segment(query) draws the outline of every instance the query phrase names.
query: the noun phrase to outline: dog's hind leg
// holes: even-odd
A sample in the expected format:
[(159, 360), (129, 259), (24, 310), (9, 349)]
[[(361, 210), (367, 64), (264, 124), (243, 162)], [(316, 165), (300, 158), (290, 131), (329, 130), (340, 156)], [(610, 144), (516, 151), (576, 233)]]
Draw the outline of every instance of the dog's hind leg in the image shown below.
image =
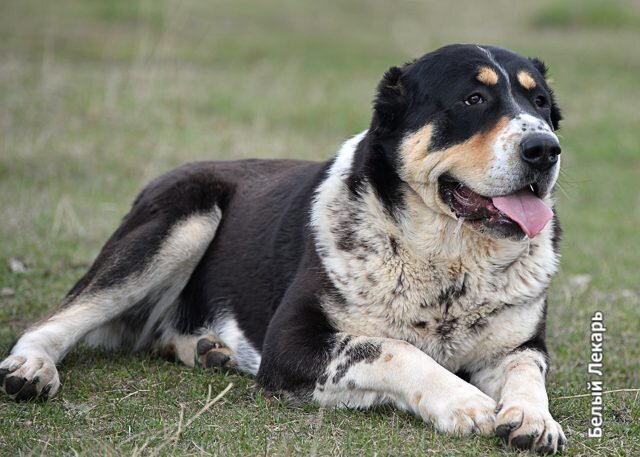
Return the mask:
[(28, 329), (15, 343), (8, 356), (0, 365), (0, 388), (15, 400), (24, 400), (55, 395), (60, 383), (55, 364), (59, 362), (71, 347), (84, 337), (90, 344), (134, 350), (149, 346), (159, 328), (170, 316), (179, 295), (213, 238), (221, 218), (221, 202), (228, 189), (215, 177), (210, 165), (196, 164), (172, 172), (152, 182), (140, 195), (118, 229), (108, 241), (89, 271), (71, 290), (56, 313)]

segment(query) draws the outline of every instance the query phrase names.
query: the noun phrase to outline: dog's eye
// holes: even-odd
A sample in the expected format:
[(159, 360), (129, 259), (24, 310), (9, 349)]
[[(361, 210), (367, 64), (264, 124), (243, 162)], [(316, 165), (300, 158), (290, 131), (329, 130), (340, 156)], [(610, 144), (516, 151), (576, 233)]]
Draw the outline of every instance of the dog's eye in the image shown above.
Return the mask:
[(536, 106), (541, 108), (547, 106), (547, 101), (545, 97), (541, 95), (538, 96), (534, 99)]
[(483, 103), (486, 101), (485, 100), (480, 94), (476, 93), (470, 96), (464, 101), (465, 105), (469, 106)]

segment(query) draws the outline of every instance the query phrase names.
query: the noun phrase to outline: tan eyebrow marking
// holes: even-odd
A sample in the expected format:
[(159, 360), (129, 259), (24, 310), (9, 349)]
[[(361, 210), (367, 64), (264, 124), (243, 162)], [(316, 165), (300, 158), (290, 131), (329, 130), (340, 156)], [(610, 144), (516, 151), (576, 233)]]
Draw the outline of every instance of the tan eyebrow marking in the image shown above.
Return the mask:
[(475, 78), (482, 83), (488, 85), (496, 85), (498, 81), (498, 76), (496, 72), (492, 69), (488, 67), (484, 66), (479, 69), (478, 73)]
[(517, 75), (517, 78), (519, 82), (525, 89), (530, 90), (534, 89), (536, 87), (536, 83), (531, 74), (525, 70), (520, 70)]

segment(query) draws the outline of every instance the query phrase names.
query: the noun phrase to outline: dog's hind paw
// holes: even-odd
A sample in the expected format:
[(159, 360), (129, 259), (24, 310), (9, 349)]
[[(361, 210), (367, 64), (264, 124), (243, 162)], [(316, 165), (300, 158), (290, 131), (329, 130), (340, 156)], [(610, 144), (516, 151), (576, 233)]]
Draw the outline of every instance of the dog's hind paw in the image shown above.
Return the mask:
[(229, 368), (235, 365), (230, 349), (218, 340), (204, 337), (197, 341), (196, 351), (198, 364), (206, 368), (213, 368), (222, 367)]
[(18, 353), (10, 356), (0, 363), (0, 389), (15, 401), (26, 401), (38, 399), (46, 399), (54, 396), (57, 392), (60, 386), (59, 376), (54, 362), (45, 354), (22, 354)]

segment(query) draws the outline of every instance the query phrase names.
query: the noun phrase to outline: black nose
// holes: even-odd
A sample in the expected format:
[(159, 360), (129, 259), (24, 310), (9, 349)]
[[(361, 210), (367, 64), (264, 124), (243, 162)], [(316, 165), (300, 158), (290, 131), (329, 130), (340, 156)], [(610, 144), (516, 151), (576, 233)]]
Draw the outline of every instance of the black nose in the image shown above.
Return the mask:
[(520, 149), (521, 159), (533, 168), (542, 171), (547, 170), (557, 163), (559, 154), (561, 153), (561, 147), (556, 139), (547, 135), (534, 135), (526, 138), (521, 144)]

